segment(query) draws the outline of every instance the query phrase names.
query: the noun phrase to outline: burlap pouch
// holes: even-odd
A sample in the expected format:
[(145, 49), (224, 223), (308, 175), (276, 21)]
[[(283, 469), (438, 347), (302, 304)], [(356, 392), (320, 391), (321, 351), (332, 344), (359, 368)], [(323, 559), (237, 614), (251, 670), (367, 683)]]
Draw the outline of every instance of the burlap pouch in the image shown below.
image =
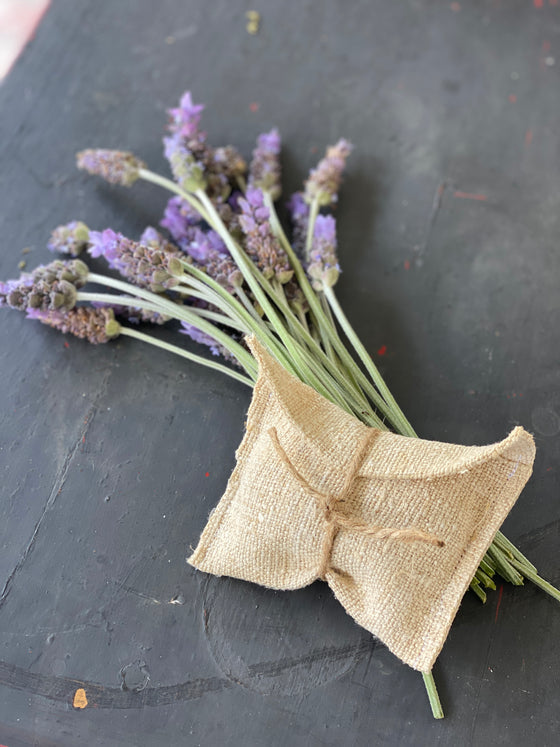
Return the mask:
[(245, 435), (236, 454), (237, 462), (225, 493), (212, 514), (189, 563), (203, 572), (234, 577), (276, 589), (297, 589), (323, 577), (350, 616), (384, 642), (395, 655), (416, 670), (430, 670), (441, 649), (462, 598), (486, 550), (531, 474), (535, 451), (532, 435), (517, 426), (503, 442), (483, 447), (467, 447), (398, 436), (366, 426), (290, 375), (253, 339), (248, 342), (259, 363), (259, 375), (249, 410)]

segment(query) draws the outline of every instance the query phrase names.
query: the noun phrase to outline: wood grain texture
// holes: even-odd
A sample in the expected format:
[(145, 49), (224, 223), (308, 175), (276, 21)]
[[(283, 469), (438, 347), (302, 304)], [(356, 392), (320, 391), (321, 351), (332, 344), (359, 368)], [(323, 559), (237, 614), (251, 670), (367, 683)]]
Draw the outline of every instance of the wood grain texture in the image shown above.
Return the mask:
[[(30, 267), (49, 258), (44, 245), (53, 226), (74, 218), (137, 236), (147, 223), (156, 225), (167, 197), (144, 184), (129, 191), (109, 187), (74, 170), (74, 152), (88, 146), (131, 148), (156, 170), (165, 170), (160, 143), (166, 111), (187, 87), (207, 106), (205, 122), (212, 143), (235, 143), (249, 156), (256, 134), (277, 124), (284, 138), (285, 193), (295, 190), (326, 144), (343, 135), (356, 144), (337, 213), (342, 267), (339, 297), (361, 337), (380, 365), (395, 395), (422, 437), (461, 443), (491, 443), (518, 423), (533, 431), (538, 445), (535, 472), (505, 528), (551, 581), (559, 583), (558, 458), (560, 454), (558, 243), (560, 9), (520, 1), (455, 3), (303, 0), (297, 4), (180, 0), (54, 0), (36, 35), (0, 90), (1, 278), (14, 277), (22, 257)], [(560, 609), (536, 589), (503, 587), (484, 606), (466, 597), (435, 670), (447, 718), (433, 723), (420, 677), (363, 634), (338, 608), (321, 582), (296, 593), (277, 594), (225, 579), (207, 579), (184, 562), (228, 480), (250, 397), (245, 387), (130, 341), (95, 348), (33, 323), (3, 309), (0, 330), (0, 466), (2, 477), (0, 513), (0, 741), (9, 745), (270, 745), (556, 745), (560, 728), (558, 712)], [(245, 10), (261, 11), (259, 33), (247, 34)], [(77, 689), (84, 688), (88, 706), (72, 708)]]

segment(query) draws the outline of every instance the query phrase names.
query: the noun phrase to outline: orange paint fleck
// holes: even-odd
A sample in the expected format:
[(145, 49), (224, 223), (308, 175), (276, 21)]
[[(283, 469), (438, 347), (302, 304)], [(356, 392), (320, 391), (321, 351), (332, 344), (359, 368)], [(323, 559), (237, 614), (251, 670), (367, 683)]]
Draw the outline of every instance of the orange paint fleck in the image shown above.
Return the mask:
[(73, 705), (75, 708), (82, 709), (87, 708), (88, 702), (84, 688), (78, 688), (75, 693), (73, 701)]
[(527, 146), (531, 145), (531, 144), (533, 140), (533, 134), (531, 129), (530, 129), (526, 131), (525, 136), (525, 145)]
[(459, 191), (454, 191), (454, 198), (464, 199), (468, 199), (480, 201), (487, 201), (487, 196), (483, 194), (474, 193), (470, 193)]
[(205, 477), (209, 477), (209, 472), (206, 472), (205, 475)]
[(257, 102), (252, 102), (249, 104), (249, 108), (251, 112), (255, 113), (259, 110), (260, 106), (261, 105)]
[(387, 347), (386, 345), (382, 345), (377, 351), (377, 354), (381, 356), (383, 356), (385, 355), (387, 351)]
[(456, 2), (452, 2), (450, 5), (450, 9), (454, 12), (459, 12), (461, 9), (460, 3)]
[(409, 260), (408, 259), (404, 261), (404, 268), (407, 272), (409, 270), (411, 265)]
[(517, 96), (514, 94), (510, 94), (508, 97), (509, 102), (512, 103), (516, 103), (517, 99)]

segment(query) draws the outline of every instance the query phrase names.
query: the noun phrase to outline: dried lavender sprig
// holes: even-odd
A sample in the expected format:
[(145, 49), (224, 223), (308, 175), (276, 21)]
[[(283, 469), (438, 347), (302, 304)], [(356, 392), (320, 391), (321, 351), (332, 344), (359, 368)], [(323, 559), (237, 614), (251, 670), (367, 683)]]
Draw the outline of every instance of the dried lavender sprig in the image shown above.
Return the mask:
[(76, 257), (87, 247), (89, 239), (89, 230), (86, 224), (80, 221), (73, 221), (65, 225), (61, 225), (54, 229), (48, 242), (47, 247), (50, 251), (65, 254), (69, 254)]
[(22, 274), (19, 279), (11, 280), (0, 284), (0, 306), (8, 306), (17, 310), (38, 309), (44, 311), (65, 311), (75, 307), (77, 290), (87, 282), (88, 266), (79, 260), (56, 260), (48, 265), (36, 267), (31, 273)]
[(240, 223), (245, 235), (245, 243), (247, 254), (251, 257), (266, 279), (274, 277), (282, 284), (288, 282), (294, 274), (290, 266), (288, 256), (273, 233), (269, 222), (270, 214), (269, 209), (265, 204), (262, 190), (252, 188), (247, 190), (246, 197), (239, 200), (242, 211), (240, 218)]
[(145, 168), (146, 164), (130, 152), (106, 149), (87, 149), (77, 153), (77, 164), (78, 168), (100, 176), (111, 183), (130, 187), (140, 176), (140, 170)]
[(90, 231), (90, 245), (88, 251), (93, 258), (103, 256), (111, 267), (140, 287), (149, 289), (153, 292), (161, 292), (172, 287), (177, 284), (177, 280), (169, 270), (169, 263), (172, 258), (180, 258), (181, 252), (167, 241), (167, 247), (152, 243), (140, 244), (108, 228), (103, 231)]
[(47, 325), (57, 329), (64, 333), (69, 333), (86, 340), (94, 344), (105, 343), (119, 335), (120, 325), (116, 322), (113, 310), (109, 308), (97, 308), (84, 306), (71, 309), (64, 312), (58, 311), (43, 311), (39, 309), (27, 309), (27, 318), (36, 319)]
[(351, 154), (352, 146), (348, 141), (341, 139), (334, 145), (327, 148), (325, 156), (311, 172), (305, 183), (304, 196), (305, 201), (310, 205), (314, 202), (321, 206), (335, 205), (338, 199), (338, 194), (346, 159)]
[(337, 256), (336, 221), (332, 215), (318, 215), (315, 221), (312, 244), (309, 252), (305, 259), (307, 263), (307, 273), (315, 290), (321, 291), (326, 286), (331, 287), (335, 285), (341, 272)]
[(292, 226), (292, 246), (294, 251), (300, 260), (303, 260), (308, 232), (309, 216), (309, 205), (305, 202), (304, 197), (302, 192), (296, 192), (291, 197), (287, 204), (288, 209)]
[(257, 145), (253, 152), (253, 158), (250, 164), (248, 186), (252, 188), (258, 188), (269, 194), (272, 200), (278, 199), (281, 194), (281, 169), (279, 156), (281, 148), (281, 139), (278, 129), (273, 129), (269, 132), (258, 135)]

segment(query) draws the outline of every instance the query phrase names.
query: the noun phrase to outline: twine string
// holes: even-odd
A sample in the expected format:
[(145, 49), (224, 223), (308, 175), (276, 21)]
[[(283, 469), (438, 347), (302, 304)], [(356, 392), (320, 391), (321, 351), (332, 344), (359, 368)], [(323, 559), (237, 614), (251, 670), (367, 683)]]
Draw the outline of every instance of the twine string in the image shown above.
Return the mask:
[(443, 547), (445, 543), (434, 535), (414, 527), (402, 528), (368, 524), (347, 516), (337, 508), (337, 504), (344, 503), (351, 491), (374, 436), (379, 435), (375, 429), (370, 429), (360, 442), (347, 469), (343, 485), (338, 495), (323, 492), (311, 485), (293, 464), (280, 442), (276, 428), (270, 427), (268, 433), (282, 462), (299, 485), (314, 498), (319, 508), (324, 509), (326, 525), (326, 534), (323, 547), (320, 577), (324, 578), (329, 566), (332, 547), (339, 529), (348, 529), (381, 540), (398, 540), (408, 542), (419, 541), (439, 547)]

